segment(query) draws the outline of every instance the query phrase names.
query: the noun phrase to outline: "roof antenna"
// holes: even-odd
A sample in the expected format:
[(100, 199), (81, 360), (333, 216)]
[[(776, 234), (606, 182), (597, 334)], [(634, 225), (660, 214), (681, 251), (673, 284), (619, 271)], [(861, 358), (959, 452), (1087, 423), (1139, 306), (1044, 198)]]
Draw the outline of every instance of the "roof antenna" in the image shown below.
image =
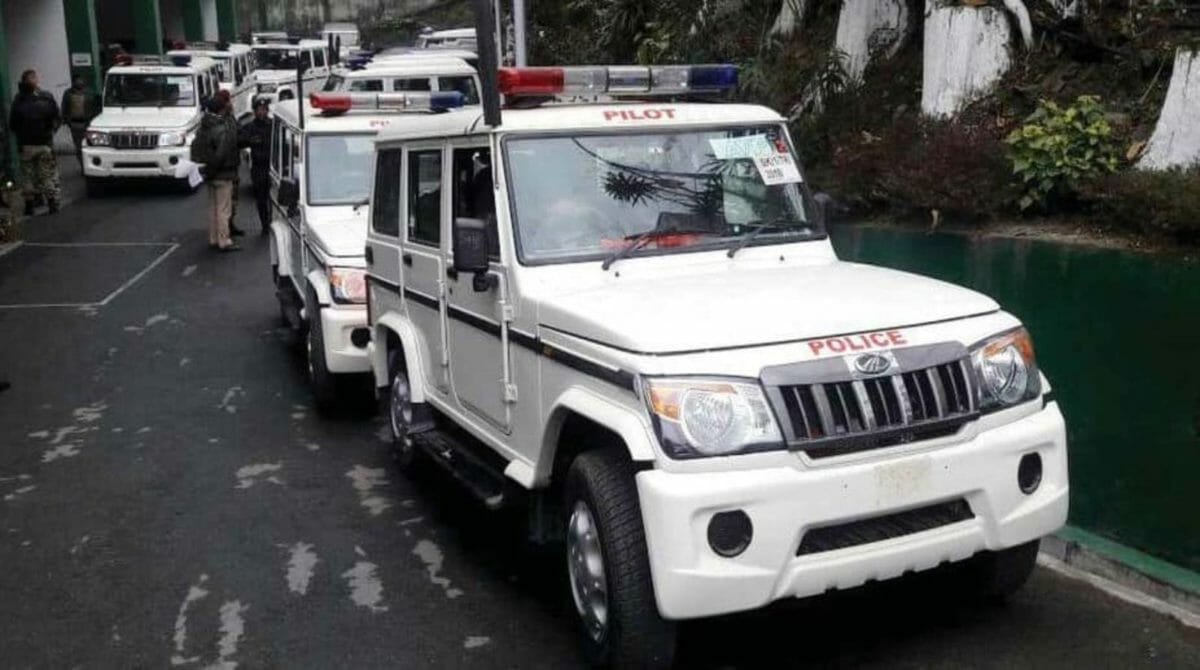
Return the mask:
[(501, 125), (500, 101), (497, 82), (497, 72), (499, 67), (494, 20), (494, 0), (474, 0), (476, 34), (479, 59), (479, 73), (481, 85), (484, 123), (494, 128)]

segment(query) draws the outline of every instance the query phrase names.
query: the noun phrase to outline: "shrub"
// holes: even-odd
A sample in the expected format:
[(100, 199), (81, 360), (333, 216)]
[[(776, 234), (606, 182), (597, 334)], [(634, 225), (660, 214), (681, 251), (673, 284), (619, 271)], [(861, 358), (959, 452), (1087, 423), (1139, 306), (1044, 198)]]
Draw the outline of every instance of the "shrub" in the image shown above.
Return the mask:
[(1044, 99), (1022, 126), (1011, 133), (1006, 140), (1013, 172), (1023, 184), (1023, 192), (1018, 201), (1020, 208), (1026, 210), (1036, 205), (1048, 209), (1073, 196), (1080, 181), (1117, 170), (1120, 161), (1116, 140), (1097, 97), (1080, 95), (1072, 106), (1064, 107)]
[(864, 133), (859, 141), (843, 142), (834, 157), (834, 173), (842, 196), (852, 204), (872, 206), (897, 206), (902, 209), (928, 211), (935, 210), (946, 216), (971, 220), (992, 217), (1001, 212), (1014, 197), (1003, 147), (988, 127), (945, 121), (906, 119), (897, 122), (880, 138)]
[(1147, 171), (1136, 170), (1103, 176), (1086, 183), (1081, 190), (1081, 195), (1090, 207), (1095, 223), (1128, 229), (1148, 235), (1163, 237), (1185, 244), (1200, 245), (1200, 167), (1189, 170)]

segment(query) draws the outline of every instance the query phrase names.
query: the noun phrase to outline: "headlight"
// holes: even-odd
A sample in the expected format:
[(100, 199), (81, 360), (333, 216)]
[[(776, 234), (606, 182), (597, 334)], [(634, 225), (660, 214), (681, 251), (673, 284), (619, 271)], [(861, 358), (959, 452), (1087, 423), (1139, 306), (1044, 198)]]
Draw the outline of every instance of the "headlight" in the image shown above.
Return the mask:
[(186, 140), (186, 133), (175, 131), (169, 131), (160, 133), (158, 142), (160, 146), (181, 146), (185, 144)]
[(971, 357), (980, 391), (980, 409), (984, 411), (991, 409), (1000, 409), (1032, 399), (1041, 393), (1040, 378), (1031, 338), (1023, 327), (991, 338), (971, 350)]
[(688, 458), (723, 455), (783, 448), (783, 438), (760, 385), (755, 381), (716, 379), (659, 379), (644, 380), (644, 395), (664, 450), (673, 458)]
[(279, 85), (271, 83), (265, 84), (258, 84), (258, 93), (275, 93)]
[(367, 298), (366, 290), (365, 271), (361, 269), (343, 268), (331, 268), (327, 271), (332, 296), (335, 301), (341, 303), (365, 303)]
[(86, 133), (86, 139), (89, 146), (110, 146), (110, 138), (107, 132), (89, 130)]

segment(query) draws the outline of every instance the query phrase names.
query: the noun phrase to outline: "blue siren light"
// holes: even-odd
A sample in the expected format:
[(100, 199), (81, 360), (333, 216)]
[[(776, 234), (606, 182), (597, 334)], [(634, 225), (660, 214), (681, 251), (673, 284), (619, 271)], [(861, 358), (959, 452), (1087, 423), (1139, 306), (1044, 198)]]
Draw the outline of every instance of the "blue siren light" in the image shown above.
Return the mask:
[(690, 89), (700, 91), (721, 91), (734, 89), (738, 84), (738, 72), (736, 66), (729, 64), (722, 64), (718, 65), (697, 65), (690, 68), (688, 81)]

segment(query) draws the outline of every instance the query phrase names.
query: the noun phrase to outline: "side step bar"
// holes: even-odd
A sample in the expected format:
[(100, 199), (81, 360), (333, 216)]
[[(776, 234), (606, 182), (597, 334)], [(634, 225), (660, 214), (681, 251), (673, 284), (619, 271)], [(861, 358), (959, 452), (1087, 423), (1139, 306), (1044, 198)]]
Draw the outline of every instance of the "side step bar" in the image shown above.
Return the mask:
[(503, 472), (478, 455), (472, 445), (468, 444), (466, 439), (445, 430), (431, 429), (410, 435), (415, 445), (429, 454), (432, 460), (444, 468), (484, 504), (490, 510), (500, 509), (506, 502), (507, 479)]

